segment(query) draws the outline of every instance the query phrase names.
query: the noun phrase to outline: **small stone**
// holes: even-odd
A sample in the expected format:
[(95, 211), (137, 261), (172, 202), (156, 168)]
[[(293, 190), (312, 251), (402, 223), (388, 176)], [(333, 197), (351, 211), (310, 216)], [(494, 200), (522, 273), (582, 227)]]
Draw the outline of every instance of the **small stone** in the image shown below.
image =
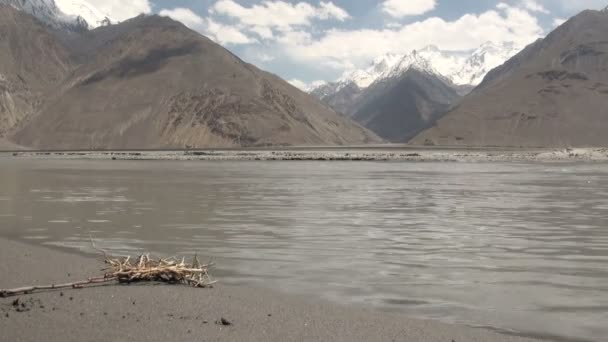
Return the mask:
[(19, 306), (20, 302), (20, 299), (18, 298), (14, 300), (13, 299), (12, 306), (17, 307), (15, 306)]
[(63, 297), (64, 295), (64, 293), (62, 292), (60, 292), (60, 297)]
[(226, 326), (231, 326), (232, 324), (233, 323), (229, 321), (223, 317), (222, 316), (219, 322), (219, 324)]
[(271, 317), (272, 317), (272, 314), (269, 314), (266, 316)]
[(9, 318), (9, 313), (7, 313), (6, 312), (5, 317)]
[(103, 315), (106, 316), (109, 314), (106, 312), (104, 312)]
[(74, 298), (73, 297), (69, 297), (69, 299), (71, 302)]
[(203, 324), (207, 324), (209, 322), (207, 320), (203, 320)]

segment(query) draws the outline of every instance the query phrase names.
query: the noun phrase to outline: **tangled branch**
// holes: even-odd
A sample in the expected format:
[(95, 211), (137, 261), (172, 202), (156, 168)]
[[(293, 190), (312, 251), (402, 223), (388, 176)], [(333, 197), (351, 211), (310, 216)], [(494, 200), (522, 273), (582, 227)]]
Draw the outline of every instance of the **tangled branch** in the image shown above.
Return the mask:
[(203, 288), (208, 287), (215, 283), (207, 273), (212, 264), (201, 264), (195, 254), (192, 263), (186, 263), (184, 259), (178, 260), (174, 258), (162, 259), (153, 259), (148, 255), (142, 255), (135, 259), (128, 257), (116, 259), (105, 257), (105, 263), (109, 266), (104, 269), (105, 273), (103, 276), (90, 278), (86, 280), (72, 283), (31, 286), (12, 289), (0, 289), (0, 297), (7, 297), (24, 294), (28, 294), (36, 291), (66, 288), (82, 288), (89, 285), (114, 282), (121, 283), (150, 282), (161, 282), (173, 284), (182, 284), (199, 288)]

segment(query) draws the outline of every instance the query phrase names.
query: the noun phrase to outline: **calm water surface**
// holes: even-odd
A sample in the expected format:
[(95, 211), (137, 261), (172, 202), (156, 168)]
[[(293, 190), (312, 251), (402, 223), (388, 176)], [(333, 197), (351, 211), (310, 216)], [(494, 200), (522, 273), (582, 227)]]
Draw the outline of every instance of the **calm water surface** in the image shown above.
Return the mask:
[(165, 255), (198, 253), (213, 258), (219, 266), (215, 273), (222, 282), (272, 287), (279, 290), (408, 313), (415, 316), (533, 335), (608, 342), (608, 164), (305, 162), (145, 162), (6, 160), (0, 160), (0, 236), (91, 252), (89, 230), (99, 245), (120, 254), (148, 251)]

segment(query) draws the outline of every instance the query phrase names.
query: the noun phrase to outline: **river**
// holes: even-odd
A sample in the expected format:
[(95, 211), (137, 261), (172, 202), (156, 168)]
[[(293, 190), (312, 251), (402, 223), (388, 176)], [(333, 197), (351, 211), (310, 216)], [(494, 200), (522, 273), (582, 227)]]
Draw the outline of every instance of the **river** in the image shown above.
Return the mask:
[(406, 312), (412, 316), (496, 329), (504, 332), (568, 340), (606, 340), (608, 330), (608, 163), (541, 163), (329, 162), (254, 162), (105, 161), (0, 159), (0, 236), (93, 254), (90, 239), (115, 254), (149, 252), (162, 255), (198, 255), (216, 262), (215, 276), (225, 283), (270, 287), (283, 292), (308, 295), (342, 303)]

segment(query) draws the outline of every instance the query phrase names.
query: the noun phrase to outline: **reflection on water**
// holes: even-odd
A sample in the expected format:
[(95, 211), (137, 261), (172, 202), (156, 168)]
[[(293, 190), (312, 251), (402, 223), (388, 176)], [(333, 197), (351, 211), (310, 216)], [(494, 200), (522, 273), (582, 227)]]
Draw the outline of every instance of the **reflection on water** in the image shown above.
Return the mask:
[(602, 341), (608, 334), (608, 207), (608, 164), (394, 163), (342, 162), (183, 162), (35, 161), (0, 160), (0, 235), (90, 252), (89, 232), (95, 236), (98, 244), (119, 254), (147, 251), (171, 255), (197, 252), (215, 258), (222, 281), (272, 287), (288, 292), (316, 295), (340, 302), (355, 303), (406, 312), (416, 316), (527, 333)]

